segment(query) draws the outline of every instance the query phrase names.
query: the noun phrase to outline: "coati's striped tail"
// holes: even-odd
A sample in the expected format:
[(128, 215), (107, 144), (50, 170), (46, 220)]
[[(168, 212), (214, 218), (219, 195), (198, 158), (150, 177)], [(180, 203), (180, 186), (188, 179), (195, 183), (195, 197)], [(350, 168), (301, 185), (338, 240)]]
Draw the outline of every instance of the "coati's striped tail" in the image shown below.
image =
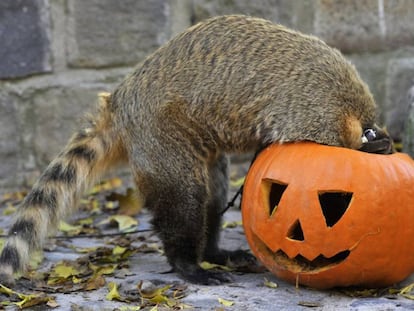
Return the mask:
[(76, 207), (79, 199), (90, 186), (109, 168), (125, 160), (126, 155), (122, 144), (114, 128), (111, 114), (111, 97), (109, 93), (101, 93), (99, 97), (99, 110), (96, 116), (90, 116), (86, 126), (72, 137), (63, 151), (52, 161), (28, 194), (18, 209), (15, 221), (9, 232), (9, 236), (0, 256), (0, 283), (13, 283), (13, 272), (25, 270), (31, 251), (40, 248), (50, 232), (54, 230), (62, 217)]

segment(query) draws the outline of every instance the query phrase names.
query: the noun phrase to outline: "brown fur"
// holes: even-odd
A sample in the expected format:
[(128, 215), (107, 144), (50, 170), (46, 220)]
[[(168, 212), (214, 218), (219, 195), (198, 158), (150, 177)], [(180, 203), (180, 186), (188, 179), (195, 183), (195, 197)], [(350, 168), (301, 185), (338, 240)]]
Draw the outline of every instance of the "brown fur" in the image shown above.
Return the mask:
[(22, 204), (0, 258), (0, 267), (4, 280), (11, 279), (11, 272), (24, 269), (31, 251), (42, 246), (48, 232), (64, 214), (72, 209), (85, 189), (107, 169), (124, 161), (128, 161), (141, 196), (154, 214), (153, 224), (164, 244), (165, 253), (172, 267), (183, 277), (194, 282), (212, 284), (229, 281), (228, 275), (204, 271), (198, 265), (199, 261), (206, 260), (223, 264), (229, 261), (236, 263), (252, 260), (251, 256), (241, 251), (231, 252), (220, 250), (217, 245), (220, 223), (220, 212), (225, 204), (227, 196), (227, 154), (257, 150), (270, 143), (308, 140), (324, 144), (358, 149), (362, 143), (361, 137), (364, 129), (375, 128), (375, 104), (371, 94), (352, 65), (336, 50), (331, 48), (315, 37), (307, 36), (261, 19), (239, 16), (225, 16), (211, 19), (191, 27), (152, 54), (110, 95), (101, 96), (100, 114), (90, 120), (90, 125), (77, 133), (64, 150), (49, 166)]

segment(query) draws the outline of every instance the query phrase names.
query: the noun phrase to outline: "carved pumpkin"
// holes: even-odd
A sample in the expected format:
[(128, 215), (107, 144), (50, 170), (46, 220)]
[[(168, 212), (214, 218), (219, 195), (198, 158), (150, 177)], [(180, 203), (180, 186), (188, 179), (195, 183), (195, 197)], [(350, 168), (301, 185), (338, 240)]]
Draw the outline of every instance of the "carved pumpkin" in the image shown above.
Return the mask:
[(359, 151), (304, 142), (270, 146), (261, 152), (253, 164), (247, 176), (243, 193), (242, 208), (244, 229), (251, 248), (256, 257), (275, 275), (290, 282), (318, 288), (353, 285), (375, 287), (387, 286), (402, 280), (414, 272), (414, 163), (410, 157), (403, 154), (381, 155), (366, 153)]

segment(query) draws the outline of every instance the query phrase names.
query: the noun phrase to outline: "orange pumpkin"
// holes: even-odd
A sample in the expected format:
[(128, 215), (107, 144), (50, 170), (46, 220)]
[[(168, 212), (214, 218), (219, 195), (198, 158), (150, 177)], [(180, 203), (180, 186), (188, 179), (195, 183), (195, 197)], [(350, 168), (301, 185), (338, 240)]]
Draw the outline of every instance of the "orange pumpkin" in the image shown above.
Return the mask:
[(406, 154), (378, 155), (342, 148), (304, 142), (276, 145), (271, 145), (259, 154), (248, 173), (245, 184), (242, 203), (243, 223), (248, 242), (255, 256), (275, 275), (290, 282), (318, 288), (326, 288), (352, 285), (374, 287), (384, 287), (400, 281), (414, 272), (414, 246), (412, 241), (414, 234), (414, 161)]

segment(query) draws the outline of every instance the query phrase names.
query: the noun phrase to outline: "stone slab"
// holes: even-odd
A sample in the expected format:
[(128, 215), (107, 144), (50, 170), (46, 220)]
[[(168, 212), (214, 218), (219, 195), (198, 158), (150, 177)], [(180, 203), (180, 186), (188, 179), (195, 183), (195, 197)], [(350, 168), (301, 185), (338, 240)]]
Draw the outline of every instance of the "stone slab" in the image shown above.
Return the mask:
[(49, 21), (47, 0), (1, 0), (0, 5), (0, 79), (9, 78), (18, 78), (39, 73), (51, 72), (49, 38)]
[(408, 97), (408, 91), (411, 87), (414, 80), (414, 58), (398, 58), (396, 59), (391, 59), (388, 65), (386, 79), (386, 96), (384, 108), (384, 115), (388, 131), (395, 140), (400, 141), (403, 139), (404, 124), (407, 116), (410, 103)]
[(68, 62), (71, 67), (103, 67), (135, 64), (167, 40), (169, 36), (168, 1), (162, 0), (146, 1), (124, 0), (126, 1), (96, 0), (85, 1), (81, 0), (68, 0), (68, 7), (67, 50)]
[(414, 9), (414, 2), (409, 0), (395, 0), (391, 1), (383, 0), (351, 0), (347, 1), (325, 0), (317, 0), (315, 7), (315, 18), (314, 22), (315, 30), (315, 34), (321, 37), (329, 44), (338, 48), (347, 53), (353, 52), (372, 51), (370, 52), (389, 50), (408, 45), (413, 45), (414, 41), (414, 20), (411, 15)]

